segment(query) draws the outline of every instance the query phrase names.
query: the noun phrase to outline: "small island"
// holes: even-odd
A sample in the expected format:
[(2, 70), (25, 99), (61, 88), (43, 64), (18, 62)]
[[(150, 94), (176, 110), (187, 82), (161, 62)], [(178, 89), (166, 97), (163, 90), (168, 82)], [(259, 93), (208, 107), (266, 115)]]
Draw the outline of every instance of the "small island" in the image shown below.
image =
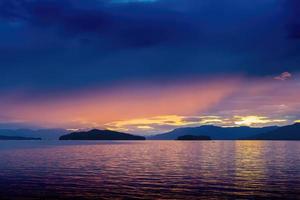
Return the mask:
[(133, 135), (125, 133), (118, 132), (109, 130), (104, 130), (92, 129), (94, 130), (79, 132), (74, 132), (60, 137), (59, 140), (145, 140), (145, 137)]
[(0, 140), (41, 140), (41, 138), (28, 137), (14, 136), (6, 136), (0, 135)]
[(179, 140), (189, 141), (204, 140), (211, 140), (211, 138), (207, 136), (202, 136), (188, 135), (183, 135), (185, 136), (180, 136), (176, 139)]

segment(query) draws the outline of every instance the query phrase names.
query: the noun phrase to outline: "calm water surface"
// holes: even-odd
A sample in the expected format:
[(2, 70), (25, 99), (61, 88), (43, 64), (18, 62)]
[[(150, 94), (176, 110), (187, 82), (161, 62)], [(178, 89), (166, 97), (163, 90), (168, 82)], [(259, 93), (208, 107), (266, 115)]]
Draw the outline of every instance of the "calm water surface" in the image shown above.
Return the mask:
[(62, 141), (0, 141), (0, 199), (124, 199), (128, 198), (143, 199), (300, 199), (300, 142), (220, 141), (205, 142), (153, 141), (123, 142), (84, 142)]

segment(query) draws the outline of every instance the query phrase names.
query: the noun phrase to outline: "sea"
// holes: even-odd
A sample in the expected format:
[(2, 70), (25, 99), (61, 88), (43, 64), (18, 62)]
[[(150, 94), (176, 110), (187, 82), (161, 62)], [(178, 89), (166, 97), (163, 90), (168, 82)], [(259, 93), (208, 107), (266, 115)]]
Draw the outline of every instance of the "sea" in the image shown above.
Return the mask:
[(44, 140), (40, 141), (0, 141), (0, 199), (18, 200), (45, 199), (55, 200), (64, 199), (185, 199), (202, 199), (206, 200), (221, 199), (292, 199), (300, 199), (300, 142), (294, 141), (49, 141)]

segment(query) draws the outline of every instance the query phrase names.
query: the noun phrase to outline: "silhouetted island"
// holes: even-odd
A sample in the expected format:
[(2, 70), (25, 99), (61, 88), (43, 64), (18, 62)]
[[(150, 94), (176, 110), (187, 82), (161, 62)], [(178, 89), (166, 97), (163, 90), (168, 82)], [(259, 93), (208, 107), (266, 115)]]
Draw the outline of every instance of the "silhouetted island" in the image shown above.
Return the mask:
[(14, 136), (6, 136), (0, 135), (0, 140), (41, 140), (41, 138), (26, 137)]
[(300, 123), (296, 123), (296, 124), (285, 126), (279, 128), (275, 130), (253, 136), (251, 137), (245, 138), (245, 140), (300, 140)]
[(145, 137), (133, 135), (125, 133), (118, 132), (109, 130), (100, 130), (94, 129), (89, 131), (83, 132), (74, 132), (60, 137), (59, 140), (145, 140)]
[(183, 135), (185, 136), (181, 136), (176, 139), (179, 140), (192, 140), (190, 141), (195, 140), (211, 140), (211, 138), (207, 136), (202, 136), (188, 135)]

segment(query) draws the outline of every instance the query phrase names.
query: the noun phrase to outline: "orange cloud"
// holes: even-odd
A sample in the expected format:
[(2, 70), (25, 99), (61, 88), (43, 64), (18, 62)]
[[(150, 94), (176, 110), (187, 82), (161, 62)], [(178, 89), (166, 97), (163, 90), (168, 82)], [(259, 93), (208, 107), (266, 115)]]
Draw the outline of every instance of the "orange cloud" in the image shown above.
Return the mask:
[(280, 125), (278, 124), (286, 123), (287, 121), (287, 119), (272, 119), (268, 117), (262, 116), (234, 116), (233, 120), (236, 125), (241, 126), (265, 126), (275, 124)]

